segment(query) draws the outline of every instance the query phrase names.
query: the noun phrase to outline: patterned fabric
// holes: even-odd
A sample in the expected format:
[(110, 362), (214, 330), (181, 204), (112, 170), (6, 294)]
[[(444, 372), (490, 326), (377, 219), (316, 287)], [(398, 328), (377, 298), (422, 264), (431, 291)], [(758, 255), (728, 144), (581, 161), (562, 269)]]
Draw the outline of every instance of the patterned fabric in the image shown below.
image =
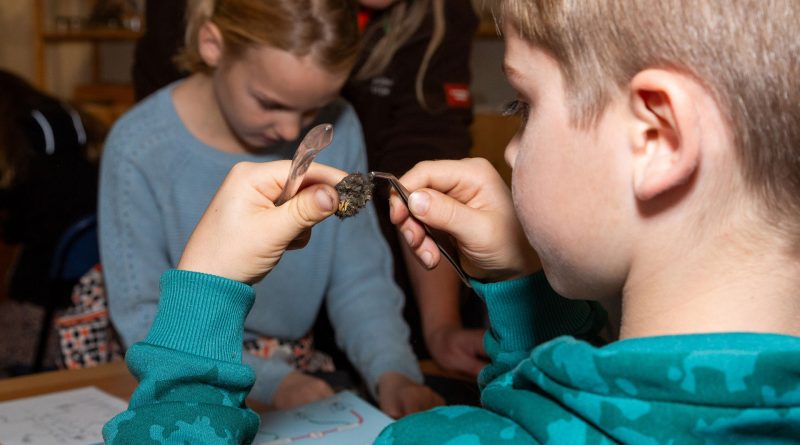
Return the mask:
[[(483, 372), (482, 409), (470, 407), (445, 407), (405, 418), (388, 427), (376, 441), (375, 445), (588, 444), (800, 444), (800, 338), (779, 335), (738, 333), (684, 335), (622, 340), (599, 348), (570, 336), (563, 336), (523, 351), (537, 335), (525, 335), (524, 331), (537, 331), (537, 325), (526, 307), (537, 305), (543, 294), (524, 292), (524, 286), (503, 289), (503, 285), (477, 287), (489, 307), (492, 329), (485, 341), (492, 363)], [(519, 311), (510, 311), (511, 303), (518, 305)]]
[(90, 367), (122, 359), (122, 349), (110, 322), (101, 266), (97, 265), (82, 277), (73, 289), (71, 298), (73, 304), (64, 314), (56, 319), (56, 326), (59, 336), (61, 363), (66, 369), (76, 369)]
[[(122, 359), (122, 347), (110, 321), (108, 311), (106, 293), (101, 266), (97, 265), (79, 280), (72, 292), (72, 306), (55, 321), (60, 340), (61, 365), (68, 369), (77, 369), (95, 366)], [(331, 357), (313, 348), (313, 335), (310, 334), (297, 340), (284, 340), (268, 337), (259, 337), (243, 342), (244, 352), (264, 358), (279, 358), (296, 369), (311, 373), (316, 372), (334, 372), (335, 367)]]
[(244, 349), (247, 353), (264, 358), (280, 358), (296, 369), (310, 373), (319, 372), (332, 372), (336, 370), (332, 358), (328, 355), (313, 348), (313, 335), (309, 334), (297, 340), (284, 340), (268, 337), (259, 337), (255, 339), (244, 341)]

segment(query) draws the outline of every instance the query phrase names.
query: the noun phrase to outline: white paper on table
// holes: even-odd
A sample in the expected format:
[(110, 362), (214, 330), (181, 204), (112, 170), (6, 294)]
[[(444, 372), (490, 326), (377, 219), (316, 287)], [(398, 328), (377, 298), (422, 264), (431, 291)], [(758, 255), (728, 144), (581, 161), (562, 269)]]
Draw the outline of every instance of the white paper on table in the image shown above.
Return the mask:
[(350, 392), (341, 392), (331, 397), (292, 410), (267, 412), (261, 415), (261, 425), (253, 443), (255, 445), (281, 445), (285, 444), (318, 445), (356, 445), (371, 444), (383, 429), (392, 422), (390, 418), (374, 407)]
[(54, 444), (65, 445), (83, 445), (103, 442), (101, 431), (103, 425), (114, 416), (127, 408), (127, 402), (112, 396), (94, 387), (86, 387), (81, 389), (71, 390), (0, 403), (0, 445), (50, 445)]

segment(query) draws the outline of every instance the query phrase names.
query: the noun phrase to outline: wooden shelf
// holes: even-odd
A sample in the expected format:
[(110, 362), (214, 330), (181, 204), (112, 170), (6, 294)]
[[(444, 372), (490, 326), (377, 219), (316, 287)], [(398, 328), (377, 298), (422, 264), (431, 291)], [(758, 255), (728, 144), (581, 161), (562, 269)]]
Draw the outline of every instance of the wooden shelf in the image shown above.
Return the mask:
[[(91, 79), (89, 83), (93, 85), (100, 85), (104, 84), (102, 69), (100, 46), (105, 42), (132, 42), (140, 38), (143, 34), (142, 30), (134, 30), (118, 27), (98, 25), (94, 26), (68, 27), (68, 24), (59, 23), (55, 20), (57, 0), (33, 0), (32, 4), (34, 21), (33, 26), (34, 60), (34, 69), (35, 83), (40, 89), (47, 91), (46, 67), (47, 61), (46, 48), (56, 48), (63, 44), (74, 43), (83, 44), (91, 48)], [(80, 0), (87, 7), (91, 7), (93, 0)]]
[(42, 34), (42, 38), (47, 42), (78, 41), (130, 41), (135, 40), (142, 36), (143, 31), (135, 31), (119, 28), (88, 28), (86, 29), (63, 31), (47, 31)]

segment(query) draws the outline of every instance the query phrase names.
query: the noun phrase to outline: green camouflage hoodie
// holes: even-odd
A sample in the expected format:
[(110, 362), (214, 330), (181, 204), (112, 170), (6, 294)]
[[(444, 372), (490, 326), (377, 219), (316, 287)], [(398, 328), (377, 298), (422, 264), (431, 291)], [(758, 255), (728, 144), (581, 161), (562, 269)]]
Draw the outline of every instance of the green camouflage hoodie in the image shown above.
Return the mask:
[[(703, 444), (800, 443), (800, 339), (778, 335), (735, 333), (627, 339), (599, 348), (564, 334), (591, 339), (606, 319), (596, 304), (566, 300), (554, 294), (541, 274), (520, 280), (491, 284), (473, 283), (488, 305), (492, 328), (484, 340), (492, 362), (481, 374), (483, 409), (471, 407), (447, 407), (408, 417), (387, 428), (375, 444), (444, 444), (448, 445), (513, 444)], [(170, 271), (163, 274), (159, 310), (146, 340), (130, 348), (125, 359), (140, 383), (126, 411), (112, 418), (102, 431), (108, 443), (250, 444), (258, 428), (258, 416), (243, 402), (255, 379), (252, 370), (241, 363), (241, 342), (244, 320), (255, 298), (252, 287), (218, 277), (183, 271)]]
[(405, 418), (386, 428), (375, 445), (432, 444), (460, 445), (545, 444), (800, 444), (800, 338), (779, 335), (740, 333), (683, 335), (622, 340), (600, 348), (566, 335), (541, 343), (558, 333), (590, 334), (596, 331), (604, 315), (593, 304), (565, 300), (555, 295), (541, 275), (515, 281), (488, 285), (474, 284), (487, 303), (492, 327), (486, 338), (486, 349), (493, 362), (481, 374), (483, 409), (470, 407), (445, 407)]

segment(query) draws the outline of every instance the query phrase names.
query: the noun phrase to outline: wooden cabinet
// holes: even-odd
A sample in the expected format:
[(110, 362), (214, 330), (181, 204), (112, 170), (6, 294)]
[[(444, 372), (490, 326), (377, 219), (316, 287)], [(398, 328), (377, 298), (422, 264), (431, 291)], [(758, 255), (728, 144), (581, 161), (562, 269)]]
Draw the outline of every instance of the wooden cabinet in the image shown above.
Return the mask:
[[(101, 46), (110, 42), (133, 42), (142, 35), (143, 23), (143, 6), (134, 11), (135, 16), (126, 12), (117, 26), (90, 24), (89, 18), (96, 5), (97, 0), (33, 0), (34, 83), (44, 91), (50, 91), (49, 86), (53, 79), (48, 79), (48, 53), (59, 49), (68, 44), (88, 45), (91, 51), (89, 78), (74, 89), (71, 93), (71, 99), (94, 106), (102, 105), (124, 109), (133, 104), (134, 98), (130, 82), (122, 83), (109, 82), (104, 76)], [(115, 2), (121, 7), (131, 8), (144, 2), (136, 0), (98, 0)], [(128, 61), (132, 61), (132, 45), (128, 45), (127, 54), (118, 55)]]

